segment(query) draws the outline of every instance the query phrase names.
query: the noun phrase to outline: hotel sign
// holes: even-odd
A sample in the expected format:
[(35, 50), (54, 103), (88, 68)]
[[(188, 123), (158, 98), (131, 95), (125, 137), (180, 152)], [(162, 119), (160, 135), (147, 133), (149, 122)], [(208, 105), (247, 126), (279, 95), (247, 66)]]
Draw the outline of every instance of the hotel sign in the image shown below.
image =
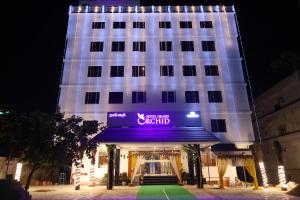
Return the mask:
[(193, 112), (111, 112), (107, 113), (107, 125), (110, 127), (153, 127), (157, 126), (161, 127), (165, 126), (166, 127), (178, 126), (176, 127), (194, 126), (196, 127), (201, 126), (200, 113), (198, 110)]

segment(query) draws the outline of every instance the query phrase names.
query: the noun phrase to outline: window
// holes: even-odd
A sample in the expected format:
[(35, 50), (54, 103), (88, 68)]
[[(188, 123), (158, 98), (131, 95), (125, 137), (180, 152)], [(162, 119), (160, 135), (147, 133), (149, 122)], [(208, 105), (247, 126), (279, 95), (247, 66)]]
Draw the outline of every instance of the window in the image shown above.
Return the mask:
[(212, 132), (224, 132), (228, 131), (226, 129), (226, 124), (225, 119), (211, 119), (211, 128)]
[(283, 125), (278, 126), (278, 131), (279, 135), (283, 135), (287, 133), (288, 131), (287, 132), (287, 127), (284, 123)]
[(205, 51), (215, 51), (215, 45), (214, 41), (202, 41), (202, 50)]
[(205, 75), (208, 76), (219, 76), (218, 66), (216, 65), (206, 65), (204, 66), (205, 68)]
[(181, 47), (182, 51), (194, 51), (194, 46), (193, 41), (181, 41)]
[(122, 104), (123, 102), (123, 92), (109, 92), (109, 104)]
[(196, 73), (196, 66), (194, 65), (184, 65), (183, 68), (183, 76), (194, 76), (198, 75)]
[(146, 42), (133, 42), (133, 51), (144, 51), (142, 52), (146, 51)]
[(146, 92), (132, 92), (132, 103), (146, 103)]
[(93, 22), (92, 25), (92, 29), (104, 29), (105, 27), (105, 22)]
[(88, 77), (101, 77), (101, 71), (102, 67), (100, 66), (89, 66), (88, 69)]
[(98, 168), (104, 167), (107, 166), (108, 162), (108, 156), (106, 152), (99, 152), (98, 164)]
[(174, 91), (162, 91), (162, 103), (176, 103), (176, 92)]
[(208, 99), (210, 103), (221, 103), (222, 101), (222, 95), (221, 91), (208, 91)]
[(110, 75), (112, 77), (123, 77), (124, 75), (124, 66), (111, 66), (111, 70)]
[(126, 27), (126, 23), (124, 22), (113, 22), (113, 28), (116, 29), (125, 29)]
[(160, 66), (160, 76), (174, 76), (174, 69), (173, 65), (162, 65), (164, 66)]
[(99, 103), (100, 93), (101, 92), (86, 92), (85, 99), (85, 104), (97, 104)]
[(145, 27), (145, 22), (133, 22), (133, 28), (137, 28), (144, 29)]
[(145, 66), (132, 66), (132, 77), (146, 76), (145, 75)]
[(192, 22), (190, 21), (180, 21), (180, 28), (192, 28)]
[(213, 28), (213, 24), (212, 21), (200, 21), (200, 28)]
[(185, 91), (185, 99), (186, 103), (199, 103), (199, 95), (198, 91)]
[(171, 22), (169, 21), (160, 21), (159, 24), (159, 28), (171, 28)]
[(113, 41), (112, 44), (112, 51), (114, 52), (121, 51), (125, 51), (125, 42), (123, 41)]
[(172, 51), (172, 42), (170, 41), (164, 41), (160, 42), (160, 51)]
[(96, 42), (91, 42), (90, 45), (90, 52), (102, 52), (103, 50), (103, 42), (98, 41)]

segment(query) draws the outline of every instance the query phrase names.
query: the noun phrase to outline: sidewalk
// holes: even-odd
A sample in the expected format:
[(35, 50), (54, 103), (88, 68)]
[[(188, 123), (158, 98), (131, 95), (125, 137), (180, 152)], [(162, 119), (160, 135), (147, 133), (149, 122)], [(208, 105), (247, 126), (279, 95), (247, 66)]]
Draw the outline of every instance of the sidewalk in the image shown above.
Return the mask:
[[(57, 186), (32, 186), (29, 191), (32, 196), (32, 200), (100, 200), (136, 200), (138, 191), (140, 187), (138, 186), (134, 187), (122, 186), (115, 186), (113, 190), (106, 190), (106, 186), (94, 186), (96, 187), (81, 186), (81, 190), (74, 191), (74, 185), (61, 185)], [(280, 190), (276, 188), (269, 188), (268, 190), (261, 188), (258, 190), (253, 190), (252, 187), (244, 188), (235, 188), (217, 189), (209, 188), (201, 189), (197, 189), (196, 186), (182, 186), (196, 196), (200, 200), (262, 200), (260, 199), (269, 200), (300, 200), (300, 197), (291, 196)]]

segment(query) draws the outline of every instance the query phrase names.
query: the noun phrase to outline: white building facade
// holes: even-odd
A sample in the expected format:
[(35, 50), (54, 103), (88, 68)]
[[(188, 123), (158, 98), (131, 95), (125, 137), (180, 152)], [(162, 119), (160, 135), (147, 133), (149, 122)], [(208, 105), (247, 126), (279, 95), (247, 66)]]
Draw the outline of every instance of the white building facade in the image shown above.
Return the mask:
[[(247, 148), (254, 140), (248, 100), (243, 72), (242, 59), (239, 48), (238, 39), (239, 35), (238, 31), (235, 11), (233, 6), (125, 6), (108, 6), (95, 3), (84, 6), (70, 6), (63, 74), (60, 89), (59, 107), (66, 117), (73, 115), (82, 116), (86, 121), (95, 120), (102, 122), (110, 128), (121, 128), (140, 127), (146, 125), (136, 124), (137, 114), (141, 114), (150, 120), (146, 127), (171, 128), (197, 127), (209, 134), (215, 139), (204, 141), (186, 140), (175, 141), (168, 139), (159, 138), (160, 143), (156, 141), (114, 141), (105, 143), (115, 143), (120, 149), (120, 172), (126, 172), (132, 176), (134, 168), (129, 160), (130, 151), (153, 151), (153, 148), (180, 151), (181, 160), (181, 169), (188, 171), (186, 154), (181, 149), (182, 144), (196, 143), (205, 149), (216, 143), (231, 143), (241, 148)], [(102, 177), (106, 172), (105, 164), (96, 166), (96, 176)], [(100, 145), (96, 162), (100, 162), (100, 153), (106, 149)], [(157, 119), (163, 116), (167, 117), (154, 122), (151, 116)], [(127, 116), (128, 120), (119, 120), (123, 116)]]

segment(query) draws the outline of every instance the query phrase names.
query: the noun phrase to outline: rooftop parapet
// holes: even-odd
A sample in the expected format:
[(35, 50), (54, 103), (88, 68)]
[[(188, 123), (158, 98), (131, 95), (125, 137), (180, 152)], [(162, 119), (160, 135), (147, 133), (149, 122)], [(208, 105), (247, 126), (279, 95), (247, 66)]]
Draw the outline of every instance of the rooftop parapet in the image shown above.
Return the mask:
[(223, 6), (225, 5), (219, 6), (220, 5), (212, 6), (201, 6), (203, 5), (197, 6), (119, 6), (104, 6), (106, 5), (98, 6), (81, 5), (77, 6), (70, 6), (69, 9), (69, 13), (192, 13), (194, 12), (199, 13), (220, 12), (235, 12), (234, 6)]

